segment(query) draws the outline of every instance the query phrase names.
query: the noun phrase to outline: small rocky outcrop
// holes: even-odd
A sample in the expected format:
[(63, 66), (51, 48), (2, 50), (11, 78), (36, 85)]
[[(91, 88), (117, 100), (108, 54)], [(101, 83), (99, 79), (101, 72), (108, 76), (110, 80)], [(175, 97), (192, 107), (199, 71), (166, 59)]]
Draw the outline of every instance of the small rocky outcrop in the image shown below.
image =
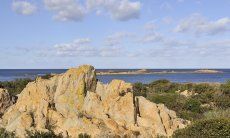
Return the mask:
[(195, 95), (199, 94), (192, 91), (185, 90), (183, 91), (178, 90), (178, 91), (175, 92), (181, 95), (186, 97), (190, 97), (194, 95)]
[(79, 134), (86, 133), (92, 137), (103, 137), (126, 136), (135, 137), (133, 136), (143, 137), (170, 136), (176, 129), (183, 128), (190, 122), (179, 118), (178, 119), (175, 112), (168, 109), (162, 104), (156, 104), (149, 101), (142, 97), (134, 97), (132, 91), (132, 84), (119, 80), (114, 80), (108, 84), (102, 84), (101, 82), (97, 82), (95, 70), (92, 66), (84, 65), (77, 68), (69, 69), (66, 73), (55, 75), (51, 78), (47, 79), (37, 78), (36, 81), (29, 83), (21, 93), (16, 103), (8, 108), (2, 118), (2, 126), (8, 131), (15, 132), (18, 137), (26, 137), (26, 131), (39, 131), (46, 132), (52, 130), (56, 135), (60, 134), (64, 137), (78, 137)]
[(6, 109), (12, 105), (16, 102), (16, 97), (10, 96), (10, 95), (6, 89), (4, 89), (0, 88), (0, 116), (2, 116), (6, 110)]

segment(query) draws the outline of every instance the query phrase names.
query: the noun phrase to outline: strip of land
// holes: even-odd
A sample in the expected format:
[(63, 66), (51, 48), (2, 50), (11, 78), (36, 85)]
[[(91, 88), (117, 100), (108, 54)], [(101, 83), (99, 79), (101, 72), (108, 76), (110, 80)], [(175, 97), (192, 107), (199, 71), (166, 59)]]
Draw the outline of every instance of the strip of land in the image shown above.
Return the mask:
[(216, 70), (207, 69), (203, 69), (192, 71), (173, 71), (175, 70), (169, 71), (165, 71), (167, 70), (161, 71), (153, 71), (145, 69), (139, 69), (141, 70), (129, 71), (115, 71), (111, 70), (107, 71), (99, 71), (98, 70), (97, 75), (130, 75), (145, 74), (171, 74), (186, 73), (197, 73), (208, 74), (223, 73), (222, 71)]

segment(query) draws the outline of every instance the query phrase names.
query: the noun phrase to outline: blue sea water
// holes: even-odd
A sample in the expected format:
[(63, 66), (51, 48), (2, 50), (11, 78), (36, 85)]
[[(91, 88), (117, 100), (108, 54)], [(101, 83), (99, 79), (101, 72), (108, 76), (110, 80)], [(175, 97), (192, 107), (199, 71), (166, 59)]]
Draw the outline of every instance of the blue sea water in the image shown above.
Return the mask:
[[(136, 82), (148, 83), (154, 81), (154, 80), (165, 79), (169, 80), (173, 82), (183, 82), (181, 83), (188, 82), (224, 82), (228, 80), (230, 80), (230, 69), (214, 69), (217, 70), (224, 72), (222, 73), (209, 74), (195, 73), (182, 73), (162, 74), (148, 74), (128, 75), (98, 75), (97, 78), (101, 81), (105, 83), (109, 83), (111, 80), (115, 79), (119, 79), (124, 80), (131, 83)], [(66, 71), (65, 69), (0, 69), (0, 81), (9, 81), (21, 78), (34, 78), (37, 76), (41, 76), (46, 74), (55, 73), (62, 73)], [(188, 72), (193, 71), (198, 69), (152, 69), (149, 71), (167, 71), (184, 72)], [(113, 71), (131, 71), (127, 69), (114, 70), (113, 68)], [(109, 71), (104, 69), (102, 70), (98, 70), (101, 71)]]

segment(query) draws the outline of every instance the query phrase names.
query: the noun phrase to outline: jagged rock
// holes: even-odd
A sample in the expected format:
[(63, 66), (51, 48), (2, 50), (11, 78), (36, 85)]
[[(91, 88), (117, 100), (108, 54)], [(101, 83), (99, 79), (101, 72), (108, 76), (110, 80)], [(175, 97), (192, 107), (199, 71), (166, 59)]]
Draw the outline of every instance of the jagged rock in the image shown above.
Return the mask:
[(7, 108), (14, 104), (16, 102), (16, 98), (12, 96), (10, 96), (10, 95), (6, 89), (4, 89), (0, 88), (0, 116), (5, 112)]
[(19, 96), (17, 103), (9, 108), (2, 118), (2, 124), (6, 129), (6, 130), (15, 132), (18, 137), (26, 137), (26, 131), (39, 131), (46, 132), (50, 130), (54, 131), (57, 134), (61, 134), (65, 137), (78, 137), (79, 134), (86, 133), (94, 137), (105, 137), (126, 136), (135, 137), (133, 136), (146, 137), (154, 137), (158, 135), (169, 136), (177, 129), (185, 127), (188, 123), (188, 121), (177, 118), (175, 112), (168, 109), (162, 104), (156, 104), (149, 101), (142, 97), (134, 97), (132, 91), (132, 84), (119, 80), (114, 80), (108, 84), (102, 84), (101, 82), (97, 82), (96, 78), (95, 69), (91, 66), (85, 65), (78, 68), (73, 68), (62, 74), (54, 76), (48, 79), (37, 78), (35, 82), (29, 83)]

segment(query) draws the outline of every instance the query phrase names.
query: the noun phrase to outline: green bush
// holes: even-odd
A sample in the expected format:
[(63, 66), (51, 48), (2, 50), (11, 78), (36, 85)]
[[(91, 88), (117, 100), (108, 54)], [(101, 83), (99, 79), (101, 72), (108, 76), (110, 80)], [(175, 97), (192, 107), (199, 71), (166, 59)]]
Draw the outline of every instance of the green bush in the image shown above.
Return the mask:
[(230, 79), (229, 81), (225, 82), (227, 83), (221, 84), (220, 89), (224, 94), (229, 95), (230, 95)]
[(209, 111), (204, 113), (204, 117), (207, 119), (218, 118), (230, 118), (230, 108), (229, 108), (225, 110), (221, 109), (217, 109)]
[(133, 86), (133, 91), (135, 96), (140, 96), (147, 97), (147, 87), (143, 84), (139, 82), (138, 83), (134, 83)]
[(51, 74), (47, 74), (43, 76), (40, 77), (43, 79), (49, 79), (53, 77), (53, 75)]
[(27, 137), (32, 138), (62, 138), (62, 136), (60, 135), (56, 136), (58, 135), (55, 135), (53, 131), (45, 132), (37, 132), (39, 131), (33, 132), (27, 131)]
[(189, 111), (198, 113), (201, 112), (201, 107), (200, 106), (201, 104), (198, 100), (190, 98), (191, 99), (188, 99), (184, 105), (184, 109)]
[(178, 117), (188, 120), (194, 121), (195, 120), (202, 119), (203, 118), (203, 114), (189, 111), (187, 110), (181, 110), (177, 111), (177, 113)]
[(194, 85), (194, 89), (193, 87), (194, 92), (201, 94), (201, 93), (210, 92), (214, 92), (215, 90), (214, 86), (212, 86), (206, 83), (200, 83), (202, 84), (198, 84)]
[(153, 102), (158, 104), (161, 103), (165, 104), (168, 108), (177, 112), (180, 112), (178, 111), (182, 110), (184, 104), (186, 99), (184, 97), (174, 93), (163, 93), (159, 94), (155, 94), (150, 97), (149, 96), (149, 100)]
[(14, 81), (8, 81), (0, 82), (0, 88), (4, 88), (8, 90), (9, 93), (13, 95), (17, 95), (17, 94), (21, 93), (21, 91), (25, 88), (28, 83), (32, 81), (31, 79), (18, 79)]
[(85, 133), (82, 133), (78, 135), (78, 138), (91, 138), (91, 136)]
[(206, 104), (207, 103), (214, 102), (214, 98), (215, 94), (207, 92), (206, 93), (202, 93), (197, 95), (192, 96), (191, 98), (198, 100), (201, 104)]
[(193, 90), (195, 84), (191, 83), (187, 83), (183, 84), (177, 84), (179, 85), (179, 89), (178, 90), (182, 91), (186, 90), (190, 91), (194, 91)]
[(189, 126), (183, 129), (177, 130), (174, 133), (172, 137), (175, 138), (193, 137), (218, 137), (216, 138), (223, 137), (230, 137), (230, 119), (209, 119), (207, 120), (202, 120), (195, 122)]
[(203, 117), (203, 113), (205, 110), (199, 105), (201, 105), (200, 101), (192, 98), (186, 98), (183, 96), (178, 95), (180, 94), (172, 93), (157, 93), (155, 94), (154, 94), (150, 97), (148, 97), (150, 101), (151, 101), (158, 104), (158, 103), (162, 103), (167, 107), (172, 110), (176, 111), (178, 117), (183, 118), (189, 120), (195, 120), (200, 119)]
[(4, 128), (0, 128), (0, 138), (14, 138), (15, 136), (15, 134), (11, 132), (6, 131)]
[(170, 81), (166, 80), (159, 80), (151, 82), (148, 86), (149, 90), (147, 91), (154, 93), (165, 93), (163, 92), (168, 93), (173, 92), (173, 93), (178, 90), (178, 85), (175, 83), (171, 83)]
[(226, 109), (230, 107), (230, 96), (226, 95), (216, 95), (214, 98), (215, 105), (219, 108), (224, 109)]

